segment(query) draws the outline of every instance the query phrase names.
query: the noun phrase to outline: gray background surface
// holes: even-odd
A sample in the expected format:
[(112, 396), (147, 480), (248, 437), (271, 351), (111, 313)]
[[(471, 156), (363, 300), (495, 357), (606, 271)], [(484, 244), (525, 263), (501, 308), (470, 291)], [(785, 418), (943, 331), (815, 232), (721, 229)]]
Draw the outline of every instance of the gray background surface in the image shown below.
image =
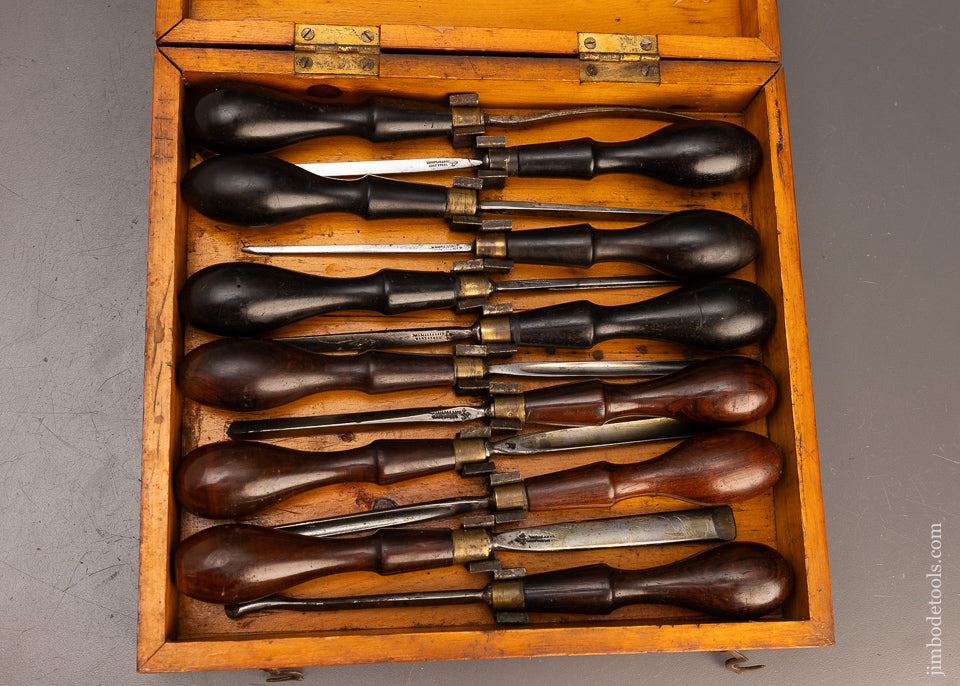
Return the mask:
[[(921, 2), (781, 0), (780, 11), (836, 620), (835, 648), (753, 652), (750, 658), (769, 664), (765, 671), (739, 677), (720, 668), (724, 654), (708, 653), (408, 664), (306, 669), (308, 684), (509, 684), (648, 683), (907, 684), (927, 682), (930, 526), (943, 522), (944, 661), (945, 681), (960, 682), (960, 525), (956, 496), (960, 482), (956, 348), (960, 200), (957, 126), (960, 7), (954, 0)], [(0, 458), (0, 684), (263, 684), (263, 672), (135, 675), (136, 598), (143, 315), (151, 90), (153, 3), (0, 0)]]

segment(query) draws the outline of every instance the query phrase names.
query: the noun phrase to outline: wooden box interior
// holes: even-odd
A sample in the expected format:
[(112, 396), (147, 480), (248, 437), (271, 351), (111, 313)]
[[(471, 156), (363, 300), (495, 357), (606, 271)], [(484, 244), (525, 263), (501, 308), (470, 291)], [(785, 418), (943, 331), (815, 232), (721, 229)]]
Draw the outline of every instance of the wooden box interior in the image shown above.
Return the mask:
[[(511, 57), (494, 54), (383, 52), (380, 77), (294, 77), (291, 50), (262, 47), (195, 47), (185, 37), (190, 30), (246, 32), (254, 19), (292, 29), (292, 22), (315, 19), (297, 14), (295, 2), (246, 3), (251, 19), (234, 17), (229, 3), (196, 0), (187, 16), (163, 32), (164, 6), (158, 13), (158, 34), (165, 36), (156, 55), (146, 347), (140, 613), (138, 665), (142, 672), (417, 660), (827, 645), (832, 642), (832, 619), (782, 72), (774, 61), (679, 64), (673, 75), (665, 62), (661, 84), (580, 84), (575, 56)], [(785, 474), (773, 491), (734, 506), (739, 539), (767, 543), (785, 555), (796, 571), (797, 587), (782, 611), (754, 622), (724, 622), (667, 606), (637, 605), (604, 617), (532, 615), (529, 625), (501, 626), (483, 605), (299, 614), (277, 613), (233, 621), (219, 607), (185, 598), (173, 586), (170, 561), (178, 540), (213, 523), (180, 511), (171, 493), (171, 473), (180, 457), (196, 446), (224, 439), (227, 424), (241, 415), (203, 407), (181, 396), (173, 372), (185, 352), (214, 337), (181, 324), (175, 297), (186, 276), (212, 263), (236, 260), (259, 261), (326, 276), (357, 277), (385, 267), (448, 271), (458, 255), (251, 258), (238, 251), (243, 243), (469, 242), (473, 237), (451, 232), (442, 220), (365, 221), (346, 214), (323, 215), (268, 229), (240, 229), (206, 219), (181, 202), (176, 185), (186, 169), (207, 154), (190, 146), (180, 123), (186, 88), (225, 80), (263, 84), (308, 97), (319, 93), (340, 104), (382, 94), (442, 102), (448, 93), (477, 92), (484, 108), (551, 108), (584, 103), (632, 104), (689, 110), (744, 125), (762, 141), (765, 164), (753, 179), (702, 192), (678, 189), (647, 178), (609, 175), (587, 182), (511, 178), (503, 191), (487, 191), (501, 198), (680, 209), (698, 205), (731, 212), (751, 222), (761, 234), (762, 256), (735, 276), (760, 283), (777, 303), (778, 323), (765, 343), (740, 351), (764, 361), (776, 374), (781, 395), (771, 416), (746, 428), (768, 435), (784, 452)], [(250, 520), (266, 525), (368, 509), (376, 497), (387, 496), (400, 504), (484, 492), (484, 481), (447, 473), (383, 488), (369, 483), (328, 486), (287, 501)], [(295, 595), (334, 595), (483, 586), (488, 578), (458, 567), (384, 577), (363, 573), (335, 575), (296, 587)], [(330, 392), (247, 417), (300, 415), (464, 403), (449, 389), (369, 395), (351, 391)], [(337, 137), (300, 144), (275, 153), (291, 162), (452, 155), (447, 138), (389, 144)], [(676, 17), (664, 3), (652, 2), (655, 32), (705, 38), (727, 36), (756, 43), (766, 23), (750, 3), (713, 2), (716, 22)], [(688, 545), (532, 556), (501, 555), (504, 566), (523, 566), (531, 573), (602, 561), (623, 568), (643, 568), (678, 560), (708, 545)], [(421, 16), (413, 4), (388, 10), (379, 24), (518, 28), (525, 19), (507, 11), (514, 4), (476, 3), (433, 3), (431, 16)], [(601, 140), (634, 139), (663, 125), (644, 119), (585, 119), (489, 133), (506, 135), (508, 145), (589, 136)], [(391, 317), (358, 312), (319, 317), (286, 327), (279, 334), (470, 323), (472, 316), (432, 311)], [(530, 476), (600, 460), (631, 462), (659, 455), (673, 444), (656, 443), (496, 461), (498, 469)], [(522, 349), (514, 359), (614, 359), (703, 355), (666, 343), (612, 340), (588, 351)], [(283, 445), (314, 450), (347, 449), (384, 437), (453, 437), (453, 427), (424, 427), (390, 431), (361, 431), (276, 441)], [(529, 515), (530, 524), (694, 507), (670, 498), (640, 498), (603, 510), (582, 510)], [(661, 294), (662, 289), (519, 295), (511, 301), (517, 311), (578, 298), (615, 305)], [(584, 270), (517, 264), (509, 278), (577, 276)], [(629, 32), (638, 19), (632, 3), (624, 3), (623, 29), (615, 12), (599, 12), (600, 30)], [(569, 34), (570, 21), (544, 13), (538, 31)], [(648, 272), (642, 267), (606, 263), (587, 270), (590, 275)], [(577, 223), (515, 216), (514, 229)], [(372, 16), (338, 8), (335, 23), (362, 23)], [(418, 181), (449, 185), (451, 173), (419, 174)], [(311, 12), (320, 20), (328, 3), (314, 3)], [(602, 221), (597, 228), (621, 228), (630, 223)], [(524, 389), (546, 384), (524, 381)], [(450, 352), (439, 346), (423, 352)]]

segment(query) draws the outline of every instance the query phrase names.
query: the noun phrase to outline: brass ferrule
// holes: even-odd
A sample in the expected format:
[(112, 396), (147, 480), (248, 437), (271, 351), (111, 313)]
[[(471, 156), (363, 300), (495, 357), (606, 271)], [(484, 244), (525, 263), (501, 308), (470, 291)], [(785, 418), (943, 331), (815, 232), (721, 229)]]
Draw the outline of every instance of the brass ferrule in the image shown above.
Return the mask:
[(492, 398), (493, 414), (494, 418), (515, 419), (523, 422), (525, 418), (525, 405), (523, 395), (499, 395)]
[(484, 124), (482, 111), (479, 107), (463, 106), (456, 106), (451, 108), (453, 128), (460, 128), (469, 127), (473, 128), (478, 127), (482, 128)]
[(493, 550), (491, 539), (486, 529), (480, 528), (471, 528), (469, 529), (459, 529), (452, 531), (453, 551), (453, 564), (460, 564), (489, 558)]
[(456, 439), (453, 441), (456, 466), (457, 470), (467, 464), (473, 464), (485, 462), (489, 457), (485, 440), (481, 438), (472, 438), (470, 439)]
[(512, 579), (494, 581), (491, 585), (491, 606), (493, 610), (524, 610), (524, 604), (523, 581), (520, 579)]
[(511, 335), (509, 318), (506, 316), (481, 317), (480, 324), (480, 333), (481, 343), (485, 344), (492, 343), (507, 343), (511, 342)]
[(447, 197), (446, 216), (453, 216), (460, 215), (471, 216), (476, 215), (478, 210), (478, 201), (477, 192), (472, 189), (454, 187), (447, 189)]
[(507, 242), (506, 233), (496, 233), (482, 234), (477, 237), (475, 244), (475, 250), (477, 257), (482, 258), (507, 259)]
[(494, 487), (492, 494), (493, 504), (495, 511), (518, 510), (528, 510), (528, 504), (525, 487), (521, 481), (516, 483), (505, 484)]
[(489, 278), (482, 274), (462, 274), (458, 276), (458, 291), (457, 295), (459, 299), (486, 299), (493, 293), (493, 287)]
[(481, 357), (454, 357), (454, 368), (456, 381), (469, 380), (477, 380), (482, 379), (487, 375), (486, 363)]

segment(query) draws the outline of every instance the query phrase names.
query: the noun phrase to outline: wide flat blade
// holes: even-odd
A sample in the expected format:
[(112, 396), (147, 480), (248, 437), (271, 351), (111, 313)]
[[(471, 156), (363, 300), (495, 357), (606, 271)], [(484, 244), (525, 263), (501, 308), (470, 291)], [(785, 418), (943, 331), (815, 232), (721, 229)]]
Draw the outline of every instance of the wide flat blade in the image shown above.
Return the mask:
[(575, 278), (553, 278), (500, 281), (493, 284), (495, 292), (528, 291), (532, 290), (553, 291), (582, 290), (589, 289), (593, 290), (634, 287), (671, 286), (684, 284), (683, 280), (672, 277), (662, 276), (613, 276), (609, 277)]
[(660, 376), (678, 371), (696, 362), (696, 360), (604, 360), (600, 361), (575, 361), (521, 362), (489, 365), (489, 374), (507, 376), (540, 377), (647, 377)]
[(598, 426), (577, 427), (519, 435), (500, 440), (490, 444), (490, 455), (519, 456), (577, 449), (591, 447), (597, 447), (658, 440), (680, 440), (703, 433), (709, 429), (669, 418), (652, 418), (623, 422), (614, 422)]
[(438, 407), (298, 417), (275, 418), (233, 421), (228, 427), (227, 435), (232, 438), (272, 437), (295, 436), (345, 428), (355, 429), (365, 427), (406, 425), (430, 423), (461, 423), (484, 418), (488, 415), (484, 407), (461, 406), (463, 407)]
[(379, 160), (321, 163), (304, 163), (296, 166), (317, 175), (327, 177), (335, 177), (373, 175), (388, 175), (452, 170), (473, 168), (481, 165), (483, 161), (466, 158), (415, 158), (413, 159)]
[(671, 213), (663, 210), (611, 207), (596, 205), (584, 205), (523, 201), (489, 200), (479, 200), (478, 209), (485, 212), (504, 214), (542, 214), (558, 216), (594, 216), (613, 219), (620, 218), (628, 219), (648, 217), (658, 217)]
[(450, 517), (486, 509), (489, 505), (489, 498), (485, 496), (479, 497), (464, 497), (414, 504), (320, 519), (282, 525), (273, 527), (295, 533), (315, 537), (322, 537), (339, 535), (399, 526), (440, 518)]
[(308, 611), (325, 611), (372, 608), (430, 606), (475, 603), (485, 601), (485, 589), (465, 589), (457, 590), (412, 592), (328, 598), (311, 598), (305, 599), (276, 595), (245, 603), (228, 605), (224, 609), (228, 617), (235, 619), (256, 612), (279, 610)]
[(561, 523), (517, 529), (492, 535), (494, 550), (526, 552), (550, 552), (597, 549), (698, 541), (731, 540), (736, 536), (736, 528), (731, 508), (726, 506), (702, 509), (648, 514), (626, 517)]
[(432, 244), (366, 244), (332, 245), (262, 245), (244, 246), (240, 249), (245, 253), (256, 254), (405, 254), (458, 253), (471, 253), (474, 245), (467, 243), (434, 243)]
[(279, 338), (275, 340), (313, 352), (331, 352), (353, 350), (363, 350), (436, 344), (457, 341), (475, 339), (478, 332), (477, 327), (452, 328), (443, 328), (390, 330), (336, 334), (327, 334), (308, 336)]

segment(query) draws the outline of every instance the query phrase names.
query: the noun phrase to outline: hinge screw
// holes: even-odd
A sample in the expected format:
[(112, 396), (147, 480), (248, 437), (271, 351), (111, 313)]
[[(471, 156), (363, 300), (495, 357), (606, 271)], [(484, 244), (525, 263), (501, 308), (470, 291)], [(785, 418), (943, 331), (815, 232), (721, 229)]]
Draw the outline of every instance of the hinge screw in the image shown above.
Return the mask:
[(651, 49), (653, 45), (652, 41), (648, 37), (641, 40), (640, 45), (641, 49), (646, 51)]
[(364, 30), (360, 36), (362, 41), (366, 43), (370, 43), (374, 40), (374, 36), (373, 32), (369, 30)]
[(360, 63), (360, 68), (364, 71), (372, 71), (375, 66), (375, 61), (369, 58), (364, 58)]
[(315, 36), (315, 31), (311, 28), (308, 27), (303, 29), (301, 33), (301, 37), (305, 40), (312, 40)]
[(298, 64), (301, 69), (308, 69), (313, 66), (313, 62), (312, 58), (304, 56), (298, 59)]
[(597, 44), (595, 37), (588, 37), (584, 39), (584, 46), (588, 49), (594, 49)]
[(595, 65), (591, 64), (586, 66), (586, 71), (588, 75), (592, 76), (596, 76), (598, 72), (598, 68)]
[(641, 75), (644, 77), (648, 77), (650, 74), (650, 67), (647, 65), (643, 65), (641, 68)]

